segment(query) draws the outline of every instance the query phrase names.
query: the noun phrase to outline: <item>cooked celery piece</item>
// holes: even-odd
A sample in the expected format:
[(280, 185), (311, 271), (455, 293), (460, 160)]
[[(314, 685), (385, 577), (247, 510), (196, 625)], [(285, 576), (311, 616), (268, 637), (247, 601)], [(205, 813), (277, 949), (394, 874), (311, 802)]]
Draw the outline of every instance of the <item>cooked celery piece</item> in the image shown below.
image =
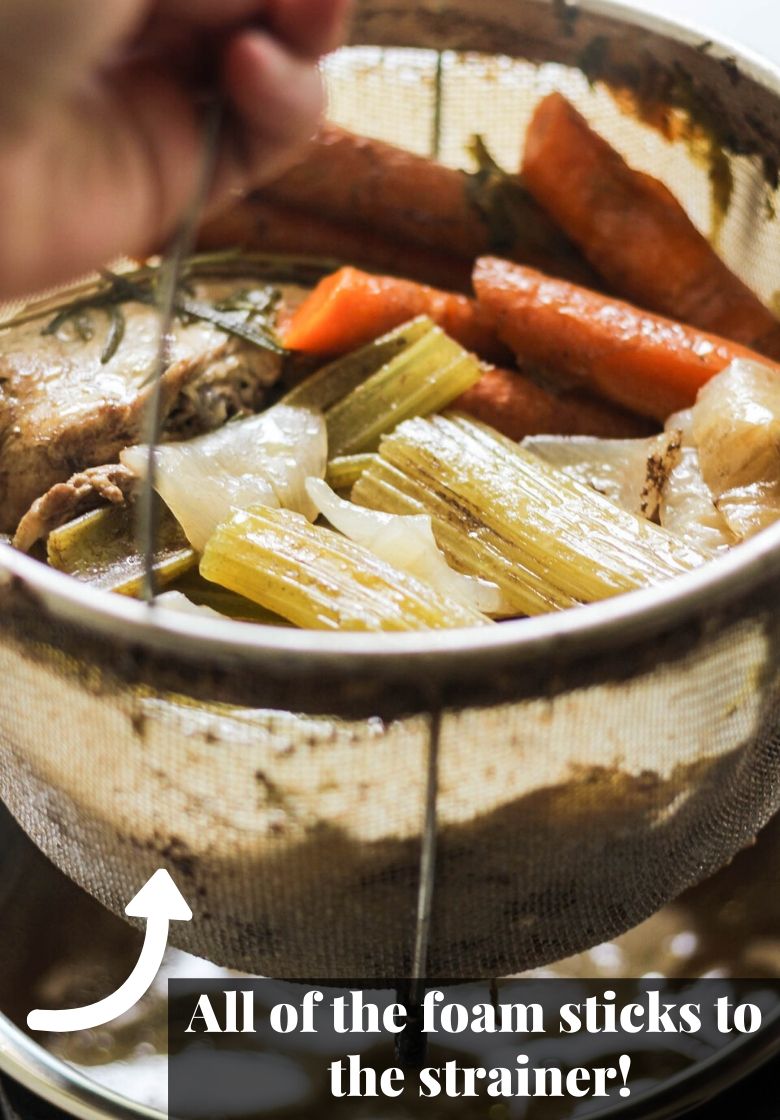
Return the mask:
[(331, 459), (327, 466), (326, 481), (334, 490), (341, 492), (349, 491), (364, 471), (374, 460), (375, 455), (368, 453), (358, 455), (342, 456)]
[[(409, 417), (428, 414), (444, 408), (479, 379), (482, 371), (479, 361), (425, 317), (420, 317), (365, 348), (323, 369), (283, 398), (283, 403), (321, 408), (324, 412), (328, 435), (329, 456), (333, 458), (374, 451), (381, 436)], [(394, 355), (377, 367), (375, 355), (392, 344)], [(398, 340), (403, 340), (403, 348), (397, 349)]]
[(302, 516), (287, 510), (258, 507), (248, 512), (238, 511), (211, 536), (201, 560), (200, 571), (205, 578), (237, 592), (304, 628), (374, 631), (403, 631), (473, 626), (488, 623), (487, 617), (435, 593), (429, 586), (387, 564), (367, 550), (328, 529), (310, 525)]
[(415, 480), (377, 455), (376, 462), (367, 469), (352, 491), (351, 500), (368, 507), (392, 513), (408, 515), (428, 513), (432, 518), (434, 536), (452, 566), (462, 572), (490, 580), (499, 587), (512, 613), (532, 615), (579, 604), (578, 600), (560, 594), (557, 600), (552, 597), (544, 579), (525, 566), (522, 552), (492, 532), (451, 495), (438, 493), (424, 480)]
[(582, 483), (571, 478), (483, 426), (460, 416), (408, 420), (382, 441), (378, 460), (367, 468), (352, 490), (352, 500), (370, 507), (398, 513), (428, 512), (432, 515), (435, 537), (456, 568), (495, 582), (519, 613), (534, 614), (601, 599), (658, 582), (698, 566), (706, 557), (658, 527), (614, 505)]
[(386, 334), (373, 342), (330, 363), (302, 382), (284, 396), (283, 403), (290, 405), (326, 411), (434, 328), (432, 321), (426, 317), (420, 316)]
[(334, 457), (375, 450), (381, 436), (409, 417), (426, 415), (444, 408), (479, 379), (482, 371), (479, 361), (451, 339), (439, 327), (432, 327), (430, 331), (326, 412), (330, 455)]
[(203, 578), (195, 567), (170, 584), (171, 590), (180, 592), (191, 602), (197, 606), (209, 607), (213, 611), (231, 619), (286, 627), (290, 625), (288, 621), (271, 612), (249, 599)]
[(383, 560), (419, 579), (447, 597), (490, 616), (512, 614), (496, 584), (455, 571), (450, 565), (435, 540), (430, 514), (400, 515), (372, 510), (341, 498), (322, 480), (311, 478), (306, 482), (308, 494), (321, 513), (335, 529), (356, 543), (368, 549)]
[[(91, 511), (52, 531), (48, 537), (47, 552), (50, 565), (98, 588), (132, 596), (139, 592), (144, 576), (144, 560), (137, 548), (133, 507), (120, 505)], [(177, 522), (165, 508), (160, 509), (157, 545), (154, 562), (154, 571), (157, 584), (163, 587), (196, 565), (196, 557)]]

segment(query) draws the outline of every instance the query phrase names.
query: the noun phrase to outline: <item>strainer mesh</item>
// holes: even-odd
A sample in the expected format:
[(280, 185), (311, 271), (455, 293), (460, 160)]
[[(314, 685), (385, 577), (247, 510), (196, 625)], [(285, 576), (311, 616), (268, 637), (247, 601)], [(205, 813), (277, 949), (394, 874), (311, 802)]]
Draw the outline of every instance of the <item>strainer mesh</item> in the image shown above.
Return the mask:
[[(316, 977), (404, 975), (411, 968), (429, 724), (425, 714), (394, 720), (311, 717), (276, 709), (262, 670), (248, 682), (249, 699), (225, 701), (223, 669), (172, 663), (158, 679), (144, 649), (115, 633), (110, 654), (94, 635), (49, 613), (14, 580), (0, 585), (0, 792), (27, 831), (55, 862), (117, 913), (157, 866), (170, 867), (196, 915), (174, 933), (182, 946), (223, 963), (267, 974)], [(436, 890), (429, 967), (432, 975), (455, 977), (507, 973), (560, 958), (625, 929), (731, 857), (778, 808), (778, 616), (771, 575), (707, 618), (669, 617), (657, 659), (645, 639), (625, 634), (625, 649), (570, 660), (548, 649), (529, 682), (507, 661), (500, 686), (506, 701), (485, 705), (468, 696), (446, 702), (441, 734)], [(525, 125), (537, 98), (552, 88), (562, 89), (633, 164), (665, 179), (703, 231), (712, 232), (711, 189), (707, 163), (619, 110), (608, 90), (554, 60), (540, 65), (501, 55), (372, 46), (344, 49), (326, 63), (332, 117), (349, 127), (467, 167), (465, 143), (477, 131), (508, 170), (517, 167)], [(733, 197), (718, 243), (728, 262), (768, 301), (776, 289), (779, 230), (758, 154), (732, 159)], [(493, 685), (475, 660), (482, 695)]]

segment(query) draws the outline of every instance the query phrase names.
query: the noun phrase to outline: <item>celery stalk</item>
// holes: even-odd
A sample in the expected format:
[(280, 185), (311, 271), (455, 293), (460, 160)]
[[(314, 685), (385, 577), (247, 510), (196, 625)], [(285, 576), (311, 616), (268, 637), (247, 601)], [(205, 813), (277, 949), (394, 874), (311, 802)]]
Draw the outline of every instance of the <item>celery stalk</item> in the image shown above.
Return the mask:
[(488, 623), (486, 616), (437, 594), (427, 585), (389, 565), (365, 549), (330, 530), (310, 525), (304, 518), (289, 511), (258, 507), (248, 512), (238, 511), (211, 536), (200, 563), (201, 576), (248, 598), (297, 625), (306, 628), (375, 631), (397, 631), (471, 626)]
[(482, 371), (478, 360), (465, 351), (438, 328), (433, 329), (326, 412), (330, 455), (340, 456), (375, 450), (381, 436), (409, 417), (426, 415), (445, 407), (478, 380)]
[(330, 460), (327, 467), (326, 480), (333, 489), (339, 492), (349, 491), (367, 467), (375, 460), (375, 455), (368, 453), (358, 455), (340, 456)]
[(418, 317), (369, 344), (326, 365), (288, 392), (283, 399), (284, 404), (326, 411), (431, 330), (434, 324), (427, 317)]
[[(139, 592), (144, 576), (144, 560), (137, 547), (133, 507), (122, 505), (103, 508), (89, 512), (52, 531), (47, 540), (47, 557), (50, 565), (98, 588), (132, 596)], [(157, 542), (154, 557), (154, 575), (159, 586), (164, 586), (196, 565), (196, 557), (178, 524), (168, 510), (161, 507)]]
[(282, 403), (320, 408), (324, 413), (328, 434), (329, 453), (331, 457), (349, 456), (375, 450), (381, 436), (409, 417), (428, 414), (444, 408), (479, 379), (482, 371), (479, 361), (425, 317), (420, 317), (374, 343), (328, 366), (287, 394)]
[(522, 552), (492, 533), (449, 496), (437, 493), (423, 482), (415, 480), (387, 462), (380, 456), (375, 456), (375, 462), (361, 476), (351, 492), (351, 500), (368, 507), (396, 514), (431, 514), (436, 541), (454, 568), (468, 574), (491, 580), (500, 587), (507, 601), (518, 614), (532, 615), (579, 605), (579, 600), (552, 590), (547, 581), (525, 565)]
[(612, 504), (587, 486), (563, 474), (486, 427), (465, 418), (453, 416), (409, 420), (382, 441), (378, 459), (365, 470), (351, 492), (353, 501), (389, 512), (427, 512), (432, 514), (436, 538), (455, 567), (497, 583), (520, 613), (535, 614), (592, 601), (653, 584), (697, 566), (705, 558), (662, 529)]

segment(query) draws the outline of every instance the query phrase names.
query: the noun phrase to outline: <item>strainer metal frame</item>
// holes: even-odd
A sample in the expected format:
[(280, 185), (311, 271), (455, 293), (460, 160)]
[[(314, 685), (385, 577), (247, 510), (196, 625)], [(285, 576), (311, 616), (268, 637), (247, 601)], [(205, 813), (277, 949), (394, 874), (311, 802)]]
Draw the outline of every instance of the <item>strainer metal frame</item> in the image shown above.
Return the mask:
[[(190, 660), (229, 669), (256, 669), (264, 703), (285, 705), (295, 696), (295, 710), (305, 714), (397, 714), (400, 707), (407, 714), (430, 711), (432, 698), (439, 695), (448, 707), (499, 703), (535, 690), (522, 671), (550, 654), (572, 659), (622, 647), (627, 640), (646, 642), (661, 635), (671, 622), (677, 630), (688, 620), (693, 630), (716, 608), (723, 609), (775, 581), (780, 589), (780, 523), (725, 555), (662, 585), (563, 612), (476, 629), (381, 635), (306, 631), (211, 619), (207, 628), (197, 619), (165, 612), (141, 602), (95, 590), (0, 543), (0, 599), (5, 585), (39, 602), (42, 613), (73, 624), (110, 642), (117, 637), (150, 653)], [(381, 694), (411, 679), (415, 687), (397, 703)], [(409, 705), (416, 692), (420, 706)], [(619, 659), (615, 666), (616, 680), (620, 676)], [(332, 691), (341, 684), (343, 696)]]

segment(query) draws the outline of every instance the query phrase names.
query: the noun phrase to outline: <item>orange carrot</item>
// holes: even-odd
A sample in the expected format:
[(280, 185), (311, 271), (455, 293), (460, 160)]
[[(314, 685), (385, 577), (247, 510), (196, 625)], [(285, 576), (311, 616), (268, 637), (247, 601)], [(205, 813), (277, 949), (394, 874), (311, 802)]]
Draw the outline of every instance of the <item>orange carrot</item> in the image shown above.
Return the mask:
[(372, 275), (351, 267), (345, 267), (323, 279), (298, 308), (283, 330), (283, 343), (289, 349), (312, 353), (340, 354), (356, 349), (419, 315), (427, 315), (463, 346), (489, 360), (503, 360), (510, 356), (508, 350), (499, 342), (489, 316), (473, 299), (394, 277)]
[(650, 434), (653, 424), (638, 416), (583, 392), (577, 391), (553, 394), (520, 373), (503, 369), (487, 369), (480, 380), (453, 403), (453, 408), (463, 411), (491, 426), (514, 441), (537, 434), (586, 435), (608, 438), (632, 438)]
[(277, 203), (258, 192), (212, 219), (201, 228), (197, 244), (203, 249), (235, 247), (261, 252), (325, 257), (338, 261), (350, 261), (369, 268), (408, 276), (426, 283), (462, 291), (469, 291), (472, 262), (454, 255), (418, 246), (405, 245), (357, 225), (344, 225), (298, 208)]
[(591, 270), (578, 251), (522, 185), (518, 176), (505, 176), (517, 212), (509, 215), (506, 189), (497, 193), (483, 188), (479, 178), (398, 147), (326, 124), (297, 164), (263, 190), (264, 196), (286, 206), (292, 205), (348, 226), (356, 224), (405, 245), (427, 247), (471, 262), (476, 256), (499, 249), (511, 257), (586, 283), (595, 281)]
[(481, 258), (475, 267), (474, 284), (480, 304), (492, 314), (498, 335), (514, 350), (520, 364), (541, 368), (598, 393), (624, 407), (659, 420), (693, 404), (702, 385), (739, 356), (772, 365), (780, 373), (780, 366), (739, 345), (560, 280), (552, 279), (532, 269), (494, 258)]
[(611, 289), (642, 307), (780, 357), (780, 324), (751, 290), (733, 274), (691, 222), (683, 207), (661, 182), (630, 167), (563, 96), (553, 92), (540, 103), (528, 129), (522, 175), (528, 189), (581, 250)]

